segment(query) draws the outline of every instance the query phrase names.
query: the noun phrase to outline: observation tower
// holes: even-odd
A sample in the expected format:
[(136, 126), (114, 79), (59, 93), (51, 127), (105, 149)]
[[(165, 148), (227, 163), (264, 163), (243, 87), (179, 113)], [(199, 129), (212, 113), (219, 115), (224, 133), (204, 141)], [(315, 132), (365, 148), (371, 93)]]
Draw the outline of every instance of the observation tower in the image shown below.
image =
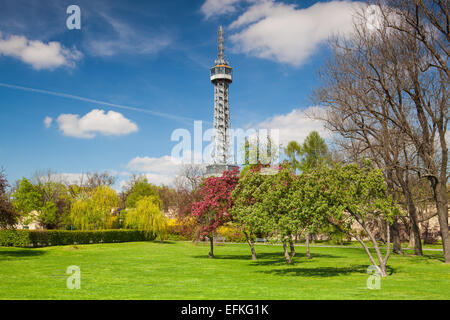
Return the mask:
[(218, 30), (218, 55), (214, 65), (210, 70), (210, 79), (214, 87), (214, 126), (215, 132), (212, 157), (213, 163), (207, 167), (207, 175), (221, 175), (224, 170), (230, 170), (236, 166), (232, 163), (233, 159), (230, 159), (229, 153), (229, 149), (232, 144), (230, 140), (233, 138), (230, 134), (231, 125), (230, 120), (229, 91), (229, 86), (232, 82), (232, 69), (225, 57), (224, 50), (224, 32), (221, 25)]

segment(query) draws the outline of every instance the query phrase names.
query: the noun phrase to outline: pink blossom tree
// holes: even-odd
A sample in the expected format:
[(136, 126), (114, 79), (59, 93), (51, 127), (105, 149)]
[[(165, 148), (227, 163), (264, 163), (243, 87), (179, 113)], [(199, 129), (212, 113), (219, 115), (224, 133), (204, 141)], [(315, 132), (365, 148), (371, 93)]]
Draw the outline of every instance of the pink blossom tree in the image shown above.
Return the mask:
[(239, 168), (235, 168), (232, 170), (223, 172), (221, 177), (209, 177), (204, 180), (201, 186), (200, 195), (202, 200), (193, 204), (192, 209), (193, 216), (197, 217), (200, 225), (200, 235), (203, 237), (208, 237), (210, 241), (210, 248), (209, 257), (214, 259), (213, 248), (214, 248), (213, 243), (214, 233), (217, 228), (232, 219), (230, 214), (232, 205), (233, 205), (231, 194), (237, 185), (239, 180)]

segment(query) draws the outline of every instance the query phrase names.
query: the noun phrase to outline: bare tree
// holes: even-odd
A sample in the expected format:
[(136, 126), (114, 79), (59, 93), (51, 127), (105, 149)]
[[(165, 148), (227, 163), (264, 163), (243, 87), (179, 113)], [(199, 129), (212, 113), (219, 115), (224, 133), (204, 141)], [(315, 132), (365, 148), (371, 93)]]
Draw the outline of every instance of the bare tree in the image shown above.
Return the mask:
[(198, 189), (198, 188), (205, 173), (205, 166), (198, 164), (183, 164), (177, 173), (174, 183), (177, 190), (183, 189), (191, 191)]
[(92, 173), (87, 173), (87, 178), (85, 184), (89, 189), (95, 189), (96, 187), (103, 186), (112, 186), (116, 182), (117, 178), (111, 174), (105, 171), (105, 172), (100, 173), (96, 172)]
[[(448, 151), (445, 139), (448, 123), (448, 73), (444, 69), (448, 66), (439, 60), (448, 59), (448, 36), (437, 36), (438, 31), (425, 31), (439, 28), (421, 18), (413, 19), (412, 15), (423, 17), (429, 3), (440, 3), (440, 1), (388, 1), (391, 6), (376, 2), (377, 24), (370, 24), (371, 19), (365, 11), (358, 12), (353, 37), (345, 39), (337, 36), (332, 42), (334, 57), (327, 65), (321, 74), (323, 86), (316, 91), (316, 98), (330, 108), (325, 120), (330, 128), (346, 139), (352, 140), (351, 146), (357, 145), (359, 154), (368, 154), (384, 170), (389, 189), (393, 195), (396, 187), (402, 191), (409, 214), (415, 240), (415, 253), (421, 255), (420, 233), (417, 207), (412, 191), (413, 177), (426, 178), (430, 183), (438, 213), (446, 263), (450, 263), (450, 240), (448, 226), (447, 175)], [(432, 9), (438, 13), (441, 7), (437, 6)]]

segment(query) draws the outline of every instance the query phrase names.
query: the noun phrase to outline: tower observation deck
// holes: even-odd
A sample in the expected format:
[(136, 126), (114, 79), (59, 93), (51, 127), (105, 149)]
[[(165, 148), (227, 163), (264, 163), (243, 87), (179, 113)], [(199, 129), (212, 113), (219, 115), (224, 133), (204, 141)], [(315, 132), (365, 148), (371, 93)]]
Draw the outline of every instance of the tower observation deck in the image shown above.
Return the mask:
[(214, 65), (210, 70), (210, 79), (214, 87), (214, 126), (215, 132), (213, 154), (212, 153), (213, 164), (207, 167), (207, 174), (212, 175), (220, 175), (225, 170), (229, 170), (234, 167), (229, 158), (230, 136), (230, 130), (231, 126), (230, 121), (229, 90), (229, 86), (232, 82), (232, 69), (225, 58), (224, 49), (224, 33), (223, 28), (221, 25), (218, 30), (218, 55)]

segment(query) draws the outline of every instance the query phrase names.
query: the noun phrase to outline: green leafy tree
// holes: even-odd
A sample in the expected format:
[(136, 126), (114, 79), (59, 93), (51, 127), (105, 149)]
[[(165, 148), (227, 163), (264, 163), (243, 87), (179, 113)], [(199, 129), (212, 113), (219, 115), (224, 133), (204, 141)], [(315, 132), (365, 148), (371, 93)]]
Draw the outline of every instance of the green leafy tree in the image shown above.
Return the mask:
[(13, 193), (12, 198), (12, 202), (15, 209), (20, 215), (22, 220), (25, 224), (29, 223), (31, 218), (30, 214), (34, 211), (40, 212), (44, 204), (41, 190), (30, 182), (27, 178), (22, 178), (19, 182), (19, 186), (17, 190)]
[(244, 144), (240, 146), (240, 152), (243, 156), (243, 164), (247, 166), (250, 165), (268, 165), (275, 163), (279, 160), (279, 156), (278, 152), (279, 146), (278, 147), (270, 136), (262, 137), (258, 135), (255, 137), (246, 138)]
[(39, 219), (42, 224), (48, 227), (49, 226), (56, 226), (59, 222), (59, 212), (58, 208), (55, 203), (51, 202), (53, 201), (47, 201), (40, 209)]
[(290, 141), (284, 151), (288, 159), (288, 161), (290, 165), (294, 171), (296, 173), (297, 169), (301, 169), (300, 163), (301, 157), (301, 146), (298, 142), (294, 141)]
[(307, 137), (304, 142), (301, 149), (301, 154), (302, 158), (299, 167), (302, 171), (306, 171), (311, 170), (325, 163), (329, 163), (331, 158), (325, 140), (321, 137), (317, 131), (312, 131)]
[[(126, 203), (127, 208), (135, 208), (139, 200), (145, 197), (152, 197), (160, 202), (157, 188), (148, 182), (147, 178), (144, 177), (137, 180), (134, 184), (129, 191), (127, 196)], [(158, 205), (161, 206), (161, 204)]]
[(160, 209), (159, 205), (160, 201), (158, 197), (152, 196), (147, 196), (139, 199), (136, 204), (136, 207), (127, 210), (125, 221), (125, 224), (127, 228), (144, 230), (150, 233), (157, 234), (159, 237), (161, 242), (165, 239), (167, 231), (168, 225), (167, 218), (163, 214)]
[(60, 227), (64, 225), (70, 212), (71, 199), (71, 195), (68, 188), (63, 183), (51, 181), (39, 182), (36, 186), (42, 195), (43, 201), (43, 205), (40, 211), (39, 220), (45, 227), (51, 229)]
[[(316, 214), (325, 216), (329, 223), (348, 235), (359, 241), (365, 250), (371, 262), (378, 270), (381, 276), (387, 276), (387, 263), (390, 253), (390, 230), (389, 226), (392, 222), (394, 217), (399, 214), (399, 210), (387, 193), (387, 188), (382, 171), (373, 167), (372, 163), (367, 160), (360, 166), (353, 164), (344, 166), (339, 165), (329, 168), (323, 166), (319, 169), (313, 171), (306, 176), (303, 184), (306, 194), (315, 204)], [(386, 225), (387, 243), (386, 254), (383, 255), (374, 235), (368, 225), (374, 221), (383, 221)], [(353, 231), (352, 227), (355, 223), (359, 224), (368, 236), (375, 250), (375, 258), (359, 234)]]
[[(267, 234), (273, 230), (273, 225), (272, 216), (262, 207), (262, 203), (268, 192), (262, 188), (264, 181), (271, 176), (262, 175), (258, 169), (251, 169), (248, 165), (241, 173), (238, 185), (232, 193), (232, 198), (234, 204), (231, 210), (233, 221), (239, 225), (245, 235), (251, 250), (253, 260), (257, 260), (256, 252), (254, 246), (254, 242), (253, 235), (258, 234)], [(267, 183), (263, 186), (267, 187)]]
[[(304, 173), (309, 171), (314, 170), (323, 165), (330, 164), (331, 162), (331, 154), (328, 150), (325, 140), (321, 137), (317, 131), (312, 131), (306, 138), (304, 142), (300, 151), (302, 157), (299, 165), (299, 169)], [(306, 233), (305, 235), (306, 241), (307, 257), (310, 258), (310, 248), (309, 244), (311, 236), (319, 231), (317, 224), (311, 224), (305, 229)]]
[(22, 217), (22, 222), (26, 224), (32, 219), (30, 214), (34, 211), (38, 212), (38, 220), (46, 229), (51, 229), (59, 227), (65, 219), (65, 215), (68, 215), (70, 206), (70, 191), (61, 183), (50, 181), (33, 184), (30, 180), (24, 178), (19, 181), (19, 186), (12, 196), (15, 209), (19, 212)]
[(95, 230), (110, 229), (114, 224), (117, 217), (112, 215), (112, 210), (116, 209), (118, 205), (118, 197), (116, 193), (112, 188), (105, 186), (98, 186), (90, 192), (81, 197), (72, 204), (70, 215), (73, 226), (78, 229), (85, 230)]
[[(261, 204), (262, 208), (271, 218), (269, 223), (272, 225), (274, 233), (278, 235), (283, 245), (286, 262), (291, 263), (295, 253), (293, 238), (296, 234), (300, 233), (304, 227), (304, 223), (301, 210), (295, 206), (296, 200), (294, 194), (298, 186), (297, 182), (298, 176), (294, 174), (289, 166), (285, 166), (276, 174), (267, 176), (261, 188), (265, 193)], [(289, 254), (287, 246), (289, 243), (290, 249)]]

